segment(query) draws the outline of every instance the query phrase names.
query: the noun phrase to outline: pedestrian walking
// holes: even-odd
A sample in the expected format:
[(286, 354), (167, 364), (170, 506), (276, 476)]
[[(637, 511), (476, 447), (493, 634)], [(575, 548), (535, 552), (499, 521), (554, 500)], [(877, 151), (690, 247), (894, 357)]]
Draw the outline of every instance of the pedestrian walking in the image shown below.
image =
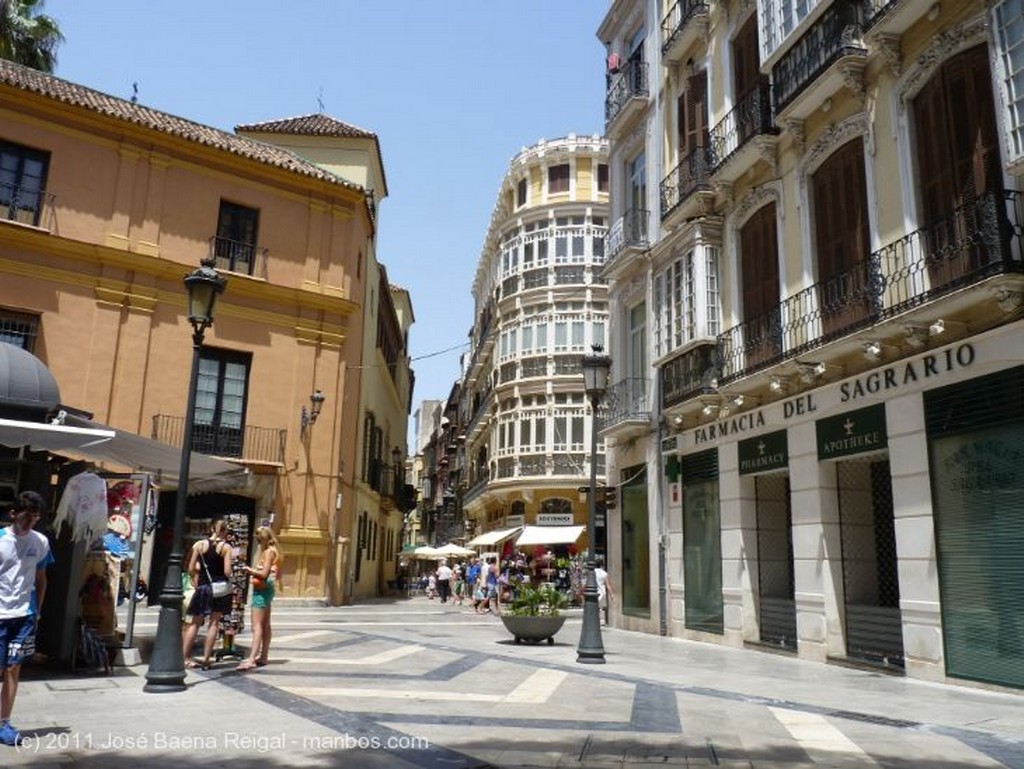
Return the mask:
[(435, 573), (438, 593), (441, 603), (447, 603), (451, 592), (451, 586), (452, 570), (448, 565), (446, 560), (442, 560), (438, 566)]
[(33, 528), (43, 513), (45, 504), (40, 494), (25, 490), (17, 496), (11, 515), (12, 523), (0, 536), (0, 667), (3, 677), (0, 689), (0, 743), (10, 746), (22, 744), (22, 736), (10, 722), (19, 682), (21, 665), (34, 654), (37, 620), (46, 596), (47, 580), (45, 568), (52, 560), (48, 538)]
[(595, 580), (597, 585), (598, 597), (598, 604), (604, 615), (604, 624), (608, 624), (609, 611), (612, 595), (612, 591), (608, 573), (604, 568), (604, 562), (602, 557), (598, 556), (595, 562)]

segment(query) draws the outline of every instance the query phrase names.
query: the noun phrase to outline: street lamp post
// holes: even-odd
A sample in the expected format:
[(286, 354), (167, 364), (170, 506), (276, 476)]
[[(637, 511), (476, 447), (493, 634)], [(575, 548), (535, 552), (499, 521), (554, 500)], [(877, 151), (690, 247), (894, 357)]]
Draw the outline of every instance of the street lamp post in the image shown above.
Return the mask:
[(597, 585), (595, 571), (596, 563), (595, 556), (596, 538), (595, 534), (597, 455), (597, 411), (598, 405), (605, 393), (611, 364), (611, 357), (602, 354), (602, 346), (594, 344), (592, 354), (583, 357), (581, 364), (584, 380), (585, 392), (591, 403), (591, 422), (590, 481), (588, 499), (588, 517), (587, 521), (588, 553), (585, 565), (586, 577), (584, 592), (583, 622), (577, 650), (577, 663), (602, 664), (606, 661), (601, 635)]
[(159, 599), (161, 604), (156, 635), (143, 691), (155, 693), (183, 691), (186, 687), (181, 630), (183, 594), (181, 580), (183, 555), (182, 550), (195, 407), (201, 347), (206, 329), (213, 323), (215, 302), (227, 283), (213, 268), (213, 257), (201, 260), (201, 266), (185, 276), (184, 282), (188, 292), (188, 319), (193, 329), (193, 351), (186, 410), (184, 420), (181, 455), (173, 525), (173, 536), (163, 588)]

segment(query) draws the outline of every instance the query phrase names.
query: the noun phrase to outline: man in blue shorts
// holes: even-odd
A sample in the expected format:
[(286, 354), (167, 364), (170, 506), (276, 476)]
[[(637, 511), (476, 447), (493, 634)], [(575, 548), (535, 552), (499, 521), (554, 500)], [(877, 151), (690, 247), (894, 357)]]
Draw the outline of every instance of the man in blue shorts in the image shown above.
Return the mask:
[(46, 587), (45, 565), (51, 560), (48, 537), (32, 529), (43, 513), (45, 504), (41, 496), (31, 490), (19, 494), (11, 513), (13, 524), (0, 532), (0, 669), (3, 677), (0, 689), (0, 744), (12, 746), (20, 744), (22, 735), (9, 723), (18, 687), (21, 663), (34, 654), (36, 621), (45, 599)]

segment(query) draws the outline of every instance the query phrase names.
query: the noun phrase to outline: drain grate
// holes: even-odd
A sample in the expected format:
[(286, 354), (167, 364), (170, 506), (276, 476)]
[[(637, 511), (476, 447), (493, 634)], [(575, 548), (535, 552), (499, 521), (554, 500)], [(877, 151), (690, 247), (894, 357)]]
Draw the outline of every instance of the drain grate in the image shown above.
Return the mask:
[(836, 710), (824, 712), (825, 716), (839, 718), (867, 723), (904, 729), (909, 728), (915, 728), (922, 725), (918, 722), (905, 720), (848, 711)]

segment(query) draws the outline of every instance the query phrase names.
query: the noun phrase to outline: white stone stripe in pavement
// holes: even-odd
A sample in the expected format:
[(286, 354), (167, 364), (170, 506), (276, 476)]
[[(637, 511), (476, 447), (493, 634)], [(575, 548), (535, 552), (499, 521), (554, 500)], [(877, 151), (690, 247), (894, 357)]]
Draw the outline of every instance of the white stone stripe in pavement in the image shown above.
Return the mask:
[(419, 689), (407, 690), (330, 687), (279, 687), (283, 690), (296, 695), (310, 697), (349, 697), (466, 702), (500, 702), (516, 704), (543, 704), (548, 700), (564, 679), (568, 676), (567, 672), (545, 669), (538, 669), (512, 691), (507, 694), (492, 694), (457, 691), (443, 691)]
[(821, 715), (780, 708), (769, 708), (770, 711), (787, 730), (796, 742), (813, 758), (815, 753), (827, 753), (834, 756), (847, 756), (855, 760), (858, 767), (872, 767), (879, 766), (869, 755)]
[(286, 657), (285, 662), (320, 665), (377, 665), (387, 663), (426, 650), (420, 645), (407, 645), (375, 654), (358, 658), (332, 658), (324, 656), (306, 658), (302, 657)]
[(275, 636), (272, 641), (277, 645), (285, 645), (299, 641), (323, 635), (331, 635), (340, 631), (332, 630), (314, 630), (306, 632), (284, 636)]

